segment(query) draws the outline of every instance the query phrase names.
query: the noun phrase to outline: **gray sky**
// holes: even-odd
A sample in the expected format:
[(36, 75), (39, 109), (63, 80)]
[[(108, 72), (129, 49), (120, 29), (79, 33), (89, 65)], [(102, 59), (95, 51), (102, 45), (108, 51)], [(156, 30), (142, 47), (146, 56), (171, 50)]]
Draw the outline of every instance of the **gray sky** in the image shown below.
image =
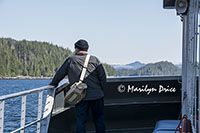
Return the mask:
[(99, 57), (101, 61), (110, 64), (116, 63), (123, 64), (139, 61), (146, 63), (161, 61), (169, 61), (175, 63), (181, 63), (182, 24), (179, 17), (176, 14), (175, 10), (164, 10), (162, 7), (163, 0), (0, 0), (0, 37), (10, 37), (17, 40), (21, 40), (24, 39), (51, 42), (60, 46), (73, 50), (74, 44), (79, 38), (88, 40), (90, 47), (89, 52)]

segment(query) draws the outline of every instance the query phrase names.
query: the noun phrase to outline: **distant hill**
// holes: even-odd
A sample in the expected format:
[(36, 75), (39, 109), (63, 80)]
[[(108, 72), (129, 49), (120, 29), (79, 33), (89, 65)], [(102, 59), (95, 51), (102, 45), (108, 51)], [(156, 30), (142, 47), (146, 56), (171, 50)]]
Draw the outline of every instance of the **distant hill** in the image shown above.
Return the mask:
[(135, 70), (146, 65), (147, 64), (142, 63), (138, 61), (128, 64), (124, 65), (112, 65), (115, 69), (115, 70), (119, 71), (117, 70), (125, 70), (126, 69), (131, 70)]
[(170, 62), (164, 61), (160, 61), (162, 62), (152, 63), (148, 64), (142, 67), (135, 70), (125, 69), (118, 70), (117, 72), (119, 76), (128, 76), (145, 75), (181, 75), (181, 68), (180, 68), (176, 66)]
[[(66, 49), (62, 47), (48, 43), (49, 42), (29, 41), (25, 40), (19, 41), (9, 38), (0, 38), (0, 76), (11, 76), (9, 77), (16, 76), (35, 76), (33, 77), (40, 76), (53, 76), (60, 66), (61, 66), (68, 56), (70, 56), (72, 53), (70, 49)], [(104, 64), (104, 67), (106, 72), (108, 76), (116, 76), (117, 74), (114, 68), (108, 64)]]
[(162, 62), (158, 62), (153, 64), (148, 64), (145, 66), (135, 71), (131, 74), (129, 75), (181, 75), (181, 69), (176, 66), (173, 64), (169, 62), (165, 61), (160, 61)]
[(136, 71), (133, 69), (121, 69), (119, 70), (115, 70), (117, 71), (117, 75), (120, 76), (129, 76)]

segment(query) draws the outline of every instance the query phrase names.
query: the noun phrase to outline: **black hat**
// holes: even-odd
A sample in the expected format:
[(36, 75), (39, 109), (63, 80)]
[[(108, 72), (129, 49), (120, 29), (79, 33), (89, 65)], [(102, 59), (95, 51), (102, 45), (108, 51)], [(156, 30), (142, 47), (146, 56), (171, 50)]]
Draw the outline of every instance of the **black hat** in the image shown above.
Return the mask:
[(83, 51), (87, 51), (89, 47), (88, 42), (85, 40), (82, 39), (78, 41), (75, 43), (75, 48), (76, 48)]

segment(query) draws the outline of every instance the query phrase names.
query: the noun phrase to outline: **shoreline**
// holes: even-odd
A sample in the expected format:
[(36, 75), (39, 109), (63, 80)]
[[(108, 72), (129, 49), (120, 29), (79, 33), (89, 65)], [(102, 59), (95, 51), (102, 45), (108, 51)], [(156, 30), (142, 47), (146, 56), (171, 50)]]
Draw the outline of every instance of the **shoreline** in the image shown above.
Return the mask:
[(0, 76), (0, 80), (5, 79), (51, 79), (54, 77), (48, 77), (44, 76), (46, 77), (42, 76)]

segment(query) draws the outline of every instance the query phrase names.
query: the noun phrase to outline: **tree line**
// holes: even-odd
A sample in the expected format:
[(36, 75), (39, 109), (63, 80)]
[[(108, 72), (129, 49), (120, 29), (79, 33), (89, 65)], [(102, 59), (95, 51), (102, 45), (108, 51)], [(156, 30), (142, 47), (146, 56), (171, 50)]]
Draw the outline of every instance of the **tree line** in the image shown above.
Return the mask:
[[(30, 41), (24, 40), (18, 41), (11, 38), (0, 38), (0, 76), (11, 76), (9, 77), (16, 76), (53, 76), (66, 59), (68, 57), (73, 53), (70, 49), (61, 47), (48, 42)], [(104, 63), (103, 65), (105, 69), (107, 76), (127, 76), (150, 75), (181, 75), (181, 69), (169, 62), (165, 61), (166, 62), (162, 61), (153, 64), (151, 63), (144, 66), (140, 68), (135, 70), (129, 69), (115, 70), (111, 65)]]
[[(66, 59), (68, 57), (73, 53), (70, 49), (61, 47), (48, 42), (30, 41), (24, 40), (18, 41), (11, 38), (0, 38), (0, 76), (20, 76), (18, 75), (27, 76), (53, 76), (58, 69), (63, 63)], [(114, 68), (107, 64), (103, 64), (106, 72), (108, 76), (116, 76), (117, 74)]]

